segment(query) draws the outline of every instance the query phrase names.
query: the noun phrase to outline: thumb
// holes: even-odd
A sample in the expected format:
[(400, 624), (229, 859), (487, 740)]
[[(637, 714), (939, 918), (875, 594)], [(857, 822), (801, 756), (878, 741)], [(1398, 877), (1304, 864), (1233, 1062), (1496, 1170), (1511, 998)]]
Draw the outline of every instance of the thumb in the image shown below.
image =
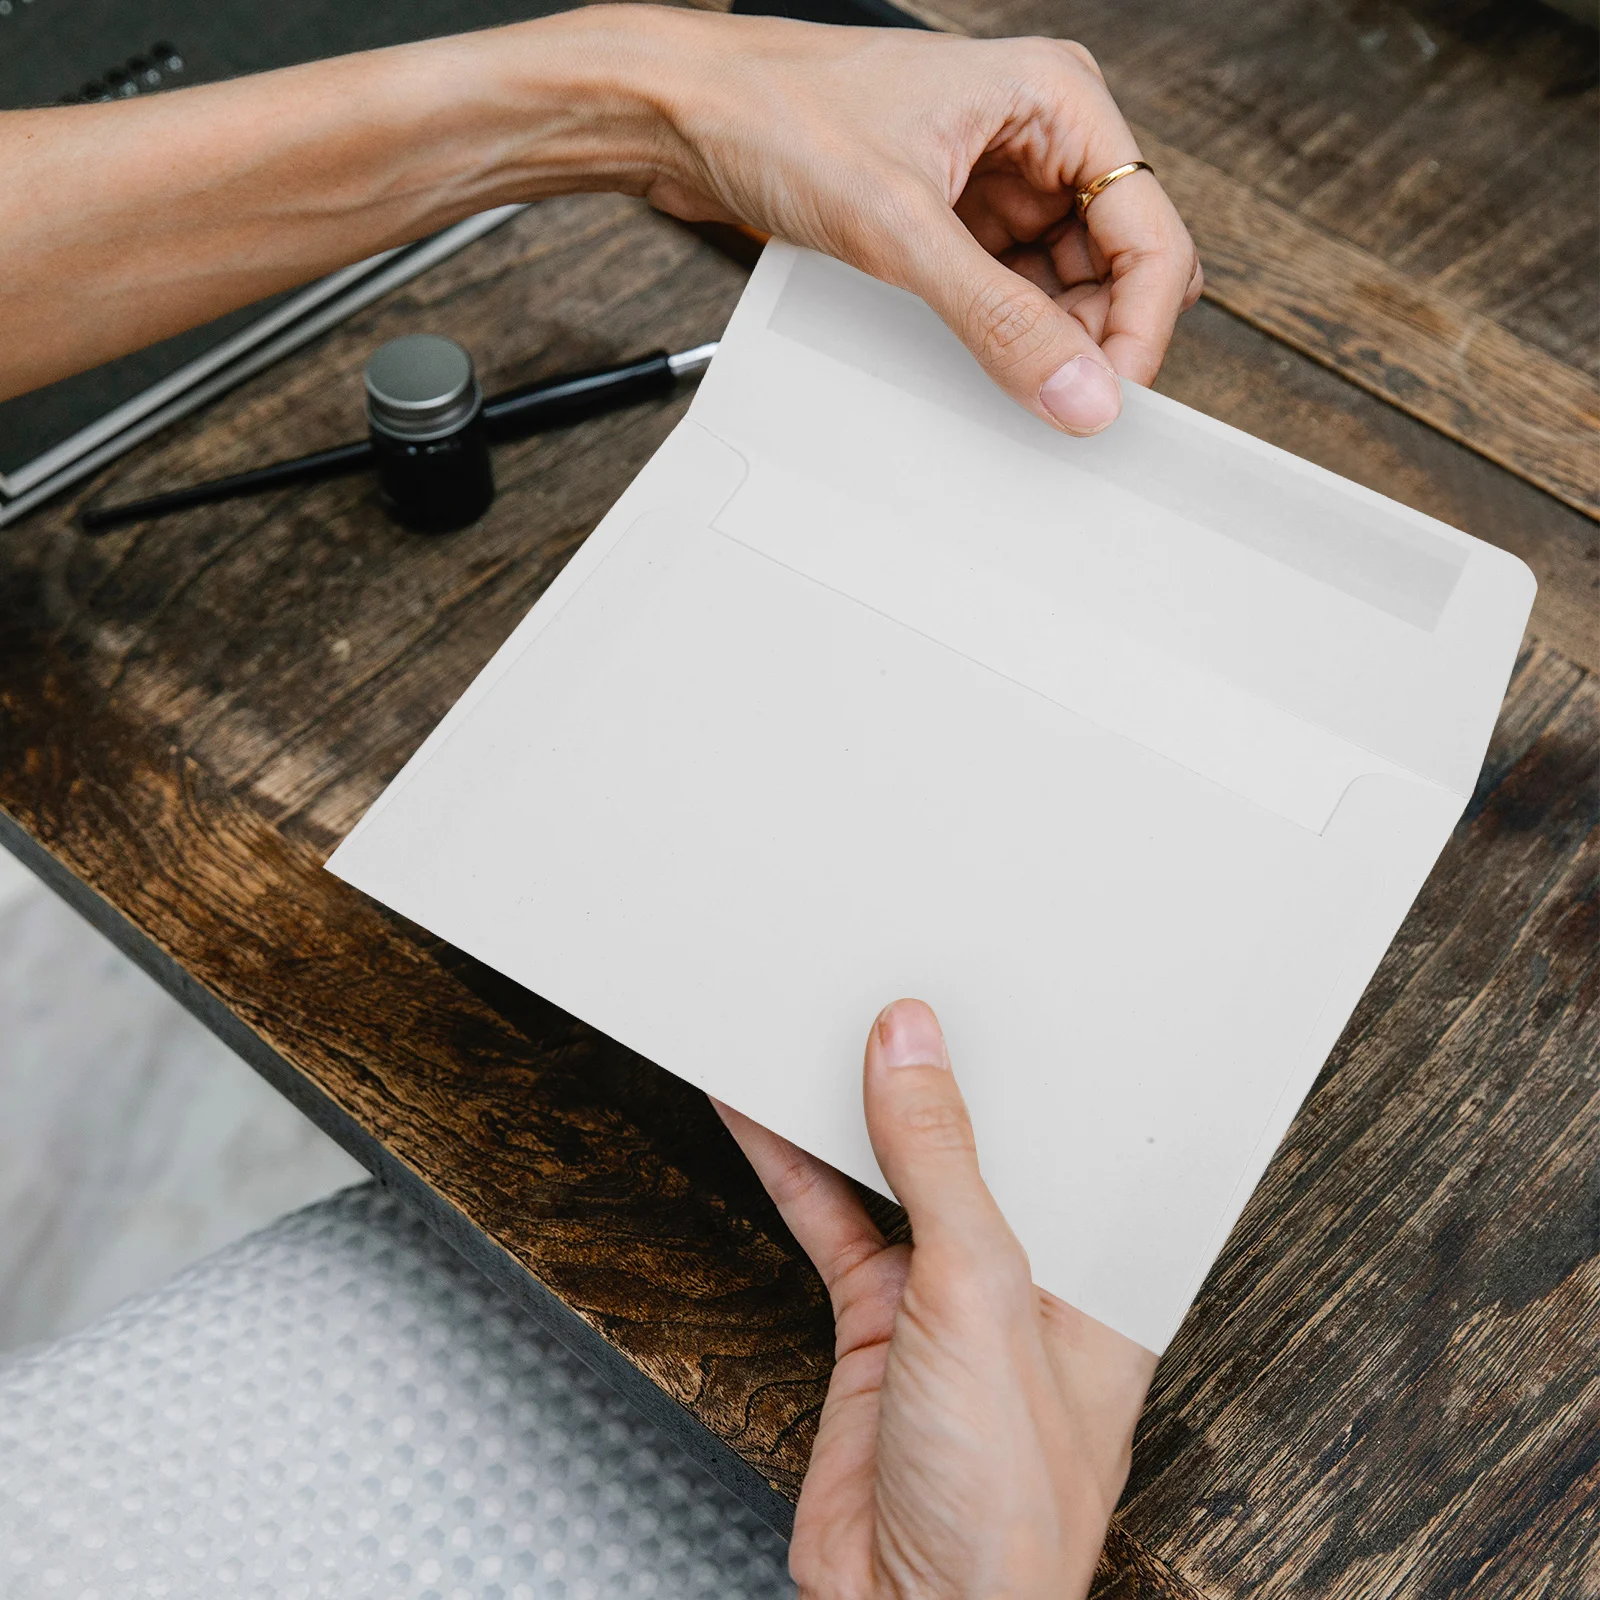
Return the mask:
[(950, 1066), (941, 1030), (932, 1009), (919, 1000), (900, 1000), (885, 1008), (875, 1022), (868, 1041), (865, 1065), (865, 1102), (869, 1134), (882, 1171), (907, 1212), (919, 1246), (940, 1237), (986, 1253), (1010, 1254), (1019, 1248), (980, 1173), (970, 1118)]
[(1109, 361), (1081, 323), (1040, 288), (988, 254), (939, 195), (930, 193), (896, 237), (887, 258), (875, 263), (877, 274), (919, 295), (957, 335), (998, 385), (1029, 411), (1067, 433), (1081, 436), (1098, 433), (1118, 417), (1121, 407), (1120, 385)]

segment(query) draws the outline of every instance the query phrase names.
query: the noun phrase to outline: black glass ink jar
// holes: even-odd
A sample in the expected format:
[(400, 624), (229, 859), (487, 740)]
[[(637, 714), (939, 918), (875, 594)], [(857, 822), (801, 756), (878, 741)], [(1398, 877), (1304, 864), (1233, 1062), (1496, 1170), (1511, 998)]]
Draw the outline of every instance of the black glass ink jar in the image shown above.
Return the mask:
[(368, 418), (381, 495), (396, 521), (415, 531), (440, 533), (464, 528), (481, 517), (493, 501), (495, 490), (483, 416), (483, 398), (469, 354), (454, 341), (435, 335), (419, 334), (395, 339), (381, 346), (368, 361), (365, 373)]

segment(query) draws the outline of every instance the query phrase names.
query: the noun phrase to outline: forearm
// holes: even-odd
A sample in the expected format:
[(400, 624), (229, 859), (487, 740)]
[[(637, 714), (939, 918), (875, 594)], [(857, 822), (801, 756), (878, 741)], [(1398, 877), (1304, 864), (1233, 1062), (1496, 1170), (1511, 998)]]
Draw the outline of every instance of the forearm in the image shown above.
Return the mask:
[(493, 206), (579, 190), (643, 191), (659, 176), (670, 136), (646, 86), (662, 75), (653, 60), (675, 49), (670, 14), (607, 6), (477, 34), (384, 50), (131, 102), (0, 114), (0, 398), (54, 380)]

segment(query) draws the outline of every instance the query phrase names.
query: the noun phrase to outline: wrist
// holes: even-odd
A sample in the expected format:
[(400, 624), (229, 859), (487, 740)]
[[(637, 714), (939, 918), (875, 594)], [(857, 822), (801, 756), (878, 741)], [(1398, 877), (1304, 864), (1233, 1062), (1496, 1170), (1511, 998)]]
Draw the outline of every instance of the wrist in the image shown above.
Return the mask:
[(694, 66), (693, 35), (705, 19), (695, 14), (649, 5), (600, 5), (472, 35), (460, 41), (477, 52), (478, 62), (468, 79), (482, 85), (481, 107), (489, 116), (485, 152), (491, 168), (483, 174), (496, 191), (496, 201), (529, 200), (556, 194), (600, 190), (644, 194), (661, 178), (677, 176), (686, 166), (687, 149), (676, 129), (673, 106)]

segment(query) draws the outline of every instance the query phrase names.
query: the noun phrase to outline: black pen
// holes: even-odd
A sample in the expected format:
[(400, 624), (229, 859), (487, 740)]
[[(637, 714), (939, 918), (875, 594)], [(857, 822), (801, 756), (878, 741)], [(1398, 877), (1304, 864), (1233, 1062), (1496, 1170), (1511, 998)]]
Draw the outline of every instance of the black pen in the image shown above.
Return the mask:
[[(483, 412), (484, 427), (492, 443), (519, 438), (669, 393), (680, 379), (702, 372), (719, 348), (714, 341), (676, 354), (656, 352), (635, 361), (524, 386), (485, 401)], [(85, 509), (79, 523), (87, 532), (97, 532), (170, 512), (260, 492), (348, 475), (372, 467), (375, 455), (370, 440), (361, 440), (203, 483), (199, 483), (122, 505)]]

